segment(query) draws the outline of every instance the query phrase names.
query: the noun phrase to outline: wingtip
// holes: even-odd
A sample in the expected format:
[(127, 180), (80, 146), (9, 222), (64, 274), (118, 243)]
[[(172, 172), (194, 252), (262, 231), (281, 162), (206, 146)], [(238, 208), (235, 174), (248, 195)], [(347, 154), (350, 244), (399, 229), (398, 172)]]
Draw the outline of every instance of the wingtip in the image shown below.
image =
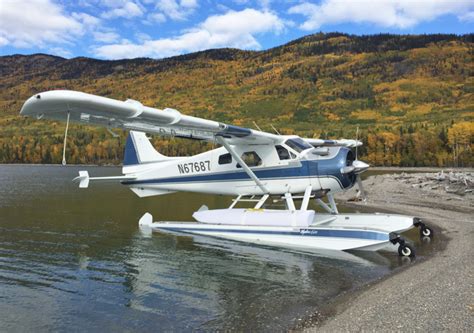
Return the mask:
[(34, 107), (41, 98), (41, 94), (36, 94), (27, 99), (23, 105), (20, 111), (20, 115), (23, 116), (29, 116), (33, 114)]

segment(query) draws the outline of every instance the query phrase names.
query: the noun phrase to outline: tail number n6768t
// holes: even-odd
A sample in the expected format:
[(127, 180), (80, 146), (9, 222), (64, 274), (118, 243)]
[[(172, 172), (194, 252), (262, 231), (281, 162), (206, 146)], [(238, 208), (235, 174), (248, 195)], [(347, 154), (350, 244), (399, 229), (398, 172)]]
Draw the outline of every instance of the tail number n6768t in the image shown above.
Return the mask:
[(194, 162), (179, 164), (177, 164), (178, 169), (180, 174), (186, 174), (190, 173), (203, 172), (210, 171), (210, 161), (208, 160), (204, 160), (206, 161)]

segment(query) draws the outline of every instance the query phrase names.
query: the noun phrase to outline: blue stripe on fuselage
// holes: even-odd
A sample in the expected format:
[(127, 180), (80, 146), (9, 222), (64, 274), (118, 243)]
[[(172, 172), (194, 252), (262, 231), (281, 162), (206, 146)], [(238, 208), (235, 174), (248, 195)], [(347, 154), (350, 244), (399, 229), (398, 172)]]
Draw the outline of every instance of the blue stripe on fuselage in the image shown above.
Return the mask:
[[(177, 182), (181, 183), (185, 182), (202, 181), (218, 181), (241, 180), (249, 180), (251, 179), (246, 172), (240, 171), (233, 171), (229, 172), (199, 175), (181, 176), (166, 178), (122, 182), (125, 184), (136, 184), (159, 183), (173, 183)], [(278, 178), (301, 177), (308, 177), (309, 175), (304, 166), (299, 167), (287, 168), (279, 168), (263, 170), (253, 170), (257, 177), (261, 179)]]

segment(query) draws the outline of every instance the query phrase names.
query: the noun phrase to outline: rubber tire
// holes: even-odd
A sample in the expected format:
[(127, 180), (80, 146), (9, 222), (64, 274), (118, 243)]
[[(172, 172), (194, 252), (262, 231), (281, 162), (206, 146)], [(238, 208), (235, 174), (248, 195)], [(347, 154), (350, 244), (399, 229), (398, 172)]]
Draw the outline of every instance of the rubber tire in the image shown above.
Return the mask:
[(432, 238), (433, 236), (433, 230), (430, 228), (425, 226), (425, 227), (420, 228), (420, 235), (423, 239), (423, 237), (427, 237)]
[(415, 251), (413, 247), (407, 244), (403, 245), (400, 245), (398, 248), (398, 252), (401, 257), (415, 257)]

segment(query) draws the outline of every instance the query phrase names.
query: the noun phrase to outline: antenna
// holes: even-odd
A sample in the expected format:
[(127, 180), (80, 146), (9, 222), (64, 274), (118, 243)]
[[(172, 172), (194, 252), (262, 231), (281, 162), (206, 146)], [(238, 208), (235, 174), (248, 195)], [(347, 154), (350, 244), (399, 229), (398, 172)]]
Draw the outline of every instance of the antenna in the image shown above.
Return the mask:
[(275, 132), (279, 135), (281, 135), (277, 129), (271, 124), (270, 125)]
[(258, 125), (257, 125), (255, 121), (253, 121), (253, 123), (258, 130), (261, 131), (262, 131)]
[(356, 133), (356, 160), (358, 160), (358, 140), (359, 126), (357, 126)]

